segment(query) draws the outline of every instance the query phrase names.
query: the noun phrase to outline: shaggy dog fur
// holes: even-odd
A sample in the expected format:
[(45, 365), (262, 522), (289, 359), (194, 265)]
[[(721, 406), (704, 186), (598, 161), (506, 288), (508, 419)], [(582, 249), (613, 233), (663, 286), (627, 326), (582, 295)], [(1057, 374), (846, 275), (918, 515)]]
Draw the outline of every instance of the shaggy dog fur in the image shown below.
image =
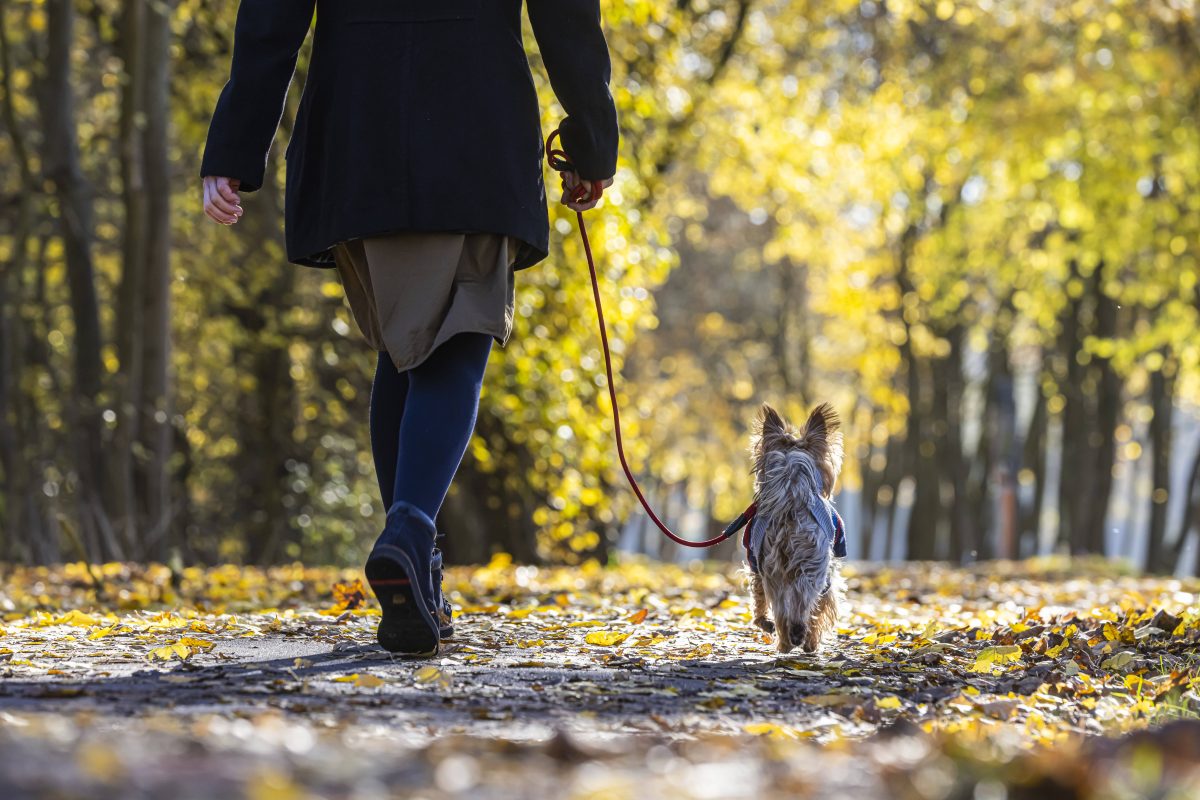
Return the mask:
[(758, 505), (755, 524), (766, 526), (756, 575), (746, 566), (755, 624), (768, 633), (775, 632), (777, 650), (783, 654), (801, 645), (806, 652), (816, 652), (825, 637), (834, 631), (845, 583), (839, 575), (840, 560), (834, 557), (831, 537), (822, 529), (808, 508), (813, 492), (829, 499), (843, 462), (843, 444), (838, 417), (830, 405), (824, 404), (815, 409), (802, 429), (792, 429), (774, 409), (764, 403), (751, 442), (756, 497)]

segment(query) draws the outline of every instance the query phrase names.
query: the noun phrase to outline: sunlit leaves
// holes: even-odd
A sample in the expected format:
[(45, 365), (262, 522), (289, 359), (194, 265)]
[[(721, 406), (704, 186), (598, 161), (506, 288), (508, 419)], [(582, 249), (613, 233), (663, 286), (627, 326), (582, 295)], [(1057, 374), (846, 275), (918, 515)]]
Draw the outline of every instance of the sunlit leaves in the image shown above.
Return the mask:
[(977, 655), (972, 669), (979, 672), (991, 672), (998, 667), (1002, 668), (1006, 664), (1019, 660), (1021, 655), (1021, 648), (1014, 645), (990, 647), (981, 650)]
[(599, 631), (590, 633), (585, 636), (585, 641), (589, 644), (610, 647), (620, 644), (629, 638), (630, 634), (626, 632), (612, 631)]

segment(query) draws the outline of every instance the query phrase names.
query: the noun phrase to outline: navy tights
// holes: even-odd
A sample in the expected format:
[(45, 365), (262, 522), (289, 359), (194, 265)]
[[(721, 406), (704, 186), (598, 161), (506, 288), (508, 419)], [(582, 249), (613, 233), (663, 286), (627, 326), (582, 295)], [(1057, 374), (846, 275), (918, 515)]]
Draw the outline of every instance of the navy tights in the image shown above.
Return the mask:
[(386, 510), (399, 501), (408, 501), (435, 519), (468, 445), (475, 424), (482, 381), (494, 338), (488, 334), (468, 332), (456, 334), (437, 348), (420, 365), (402, 372), (396, 369), (387, 352), (380, 350), (370, 400), (370, 428), (373, 456), (381, 494)]

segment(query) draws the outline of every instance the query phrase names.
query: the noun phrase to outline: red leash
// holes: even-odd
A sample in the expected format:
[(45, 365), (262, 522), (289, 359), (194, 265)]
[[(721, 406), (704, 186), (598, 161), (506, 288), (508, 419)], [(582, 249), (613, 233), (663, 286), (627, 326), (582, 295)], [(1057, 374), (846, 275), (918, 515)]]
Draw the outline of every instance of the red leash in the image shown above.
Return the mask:
[[(597, 272), (582, 212), (577, 212), (577, 222), (589, 269), (594, 300), (599, 326), (614, 424), (615, 438), (620, 462), (628, 481), (644, 510), (657, 527), (671, 540), (683, 546), (697, 548), (706, 548), (714, 546), (728, 539), (749, 522), (756, 512), (756, 502), (752, 504), (718, 536), (704, 541), (693, 541), (682, 538), (669, 529), (658, 517), (644, 496), (626, 460), (609, 345), (598, 283)], [(549, 137), (546, 144), (546, 156), (550, 167), (559, 172), (574, 172), (574, 167), (564, 150), (553, 148), (553, 141), (560, 134), (556, 129)], [(603, 184), (598, 181), (590, 182), (584, 181), (572, 191), (571, 200), (577, 202), (591, 198), (599, 199), (603, 192)]]

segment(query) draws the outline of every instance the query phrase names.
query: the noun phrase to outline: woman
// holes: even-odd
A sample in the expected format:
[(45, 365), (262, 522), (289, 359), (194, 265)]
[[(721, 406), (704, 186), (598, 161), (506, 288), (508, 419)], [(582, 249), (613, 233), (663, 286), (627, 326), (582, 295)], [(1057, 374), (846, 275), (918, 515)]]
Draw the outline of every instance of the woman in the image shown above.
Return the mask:
[[(443, 597), (435, 520), (474, 427), (483, 375), (494, 340), (503, 346), (511, 331), (515, 273), (547, 257), (549, 229), (542, 173), (543, 144), (536, 93), (522, 42), (520, 0), (242, 0), (236, 18), (231, 74), (213, 114), (201, 167), (206, 214), (215, 221), (233, 225), (243, 214), (238, 193), (259, 190), (299, 50), (317, 10), (310, 68), (286, 153), (285, 238), (288, 260), (294, 264), (336, 269), (363, 337), (379, 352), (370, 403), (370, 439), (387, 522), (366, 563), (366, 576), (384, 609), (377, 638), (389, 652), (436, 654), (440, 639), (452, 634), (450, 607)], [(563, 174), (564, 203), (576, 210), (590, 209), (615, 172), (618, 137), (615, 108), (608, 86), (610, 62), (596, 0), (527, 0), (529, 19), (556, 96), (567, 114), (560, 127), (562, 145), (578, 171)], [(582, 184), (583, 201), (571, 201), (567, 195)]]

